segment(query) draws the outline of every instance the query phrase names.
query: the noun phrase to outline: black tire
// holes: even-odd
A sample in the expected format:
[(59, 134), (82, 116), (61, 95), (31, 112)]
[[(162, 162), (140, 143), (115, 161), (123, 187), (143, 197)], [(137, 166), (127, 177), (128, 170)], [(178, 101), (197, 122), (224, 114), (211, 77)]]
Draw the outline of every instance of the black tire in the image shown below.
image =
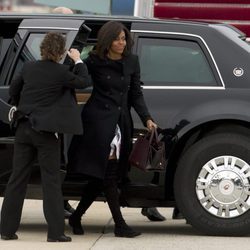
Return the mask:
[[(219, 217), (206, 210), (201, 204), (196, 193), (196, 181), (203, 166), (212, 159), (221, 156), (231, 156), (236, 157), (250, 164), (250, 138), (244, 135), (224, 133), (218, 133), (204, 138), (194, 144), (185, 152), (178, 163), (174, 181), (174, 190), (176, 202), (178, 207), (188, 222), (201, 232), (208, 235), (233, 236), (238, 236), (245, 235), (250, 233), (250, 209), (245, 212), (244, 213), (234, 217), (226, 218)], [(250, 178), (248, 178), (248, 179), (250, 183)]]

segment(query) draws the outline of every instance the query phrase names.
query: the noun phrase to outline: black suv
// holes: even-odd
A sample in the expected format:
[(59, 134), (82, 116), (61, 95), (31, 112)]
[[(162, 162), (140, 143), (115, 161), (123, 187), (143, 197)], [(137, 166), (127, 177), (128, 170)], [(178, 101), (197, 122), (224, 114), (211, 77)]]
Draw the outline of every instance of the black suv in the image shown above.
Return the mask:
[[(133, 52), (139, 55), (141, 67), (141, 75), (143, 92), (150, 111), (155, 120), (163, 130), (163, 138), (167, 146), (167, 167), (165, 172), (143, 172), (132, 167), (129, 174), (130, 181), (122, 191), (121, 200), (122, 206), (137, 207), (172, 207), (177, 205), (189, 223), (202, 232), (213, 235), (242, 235), (250, 232), (250, 68), (250, 47), (245, 40), (244, 34), (234, 28), (222, 24), (191, 22), (176, 20), (163, 21), (134, 18), (70, 15), (8, 15), (2, 14), (0, 18), (0, 93), (0, 100), (9, 102), (8, 90), (11, 80), (19, 71), (25, 61), (40, 59), (39, 46), (47, 31), (59, 31), (64, 33), (67, 39), (67, 48), (74, 47), (79, 49), (83, 58), (87, 56), (88, 52), (95, 46), (97, 33), (100, 27), (108, 20), (118, 20), (124, 23), (131, 32), (134, 40)], [(0, 107), (0, 192), (2, 196), (11, 171), (13, 146), (13, 136), (9, 126), (3, 103)], [(64, 178), (63, 189), (65, 199), (78, 199), (85, 182), (81, 177), (72, 175)], [(38, 168), (35, 164), (26, 198), (41, 199), (40, 178)], [(83, 105), (92, 92), (91, 88), (77, 93), (79, 105)], [(133, 113), (135, 136), (145, 131), (138, 117)], [(62, 154), (62, 174), (67, 160), (64, 156), (67, 151), (71, 136), (67, 136)], [(70, 63), (67, 57), (61, 63)]]

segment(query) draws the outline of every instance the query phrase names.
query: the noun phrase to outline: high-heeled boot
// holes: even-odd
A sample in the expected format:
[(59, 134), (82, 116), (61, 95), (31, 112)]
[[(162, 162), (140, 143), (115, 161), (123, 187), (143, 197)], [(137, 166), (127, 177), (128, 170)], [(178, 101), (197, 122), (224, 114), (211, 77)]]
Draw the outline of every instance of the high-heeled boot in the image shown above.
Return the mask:
[(116, 237), (122, 237), (131, 238), (141, 235), (141, 233), (135, 231), (124, 222), (125, 223), (115, 224), (115, 226), (114, 233)]
[(72, 228), (73, 233), (77, 235), (83, 235), (84, 233), (83, 226), (82, 228), (81, 222), (81, 218), (82, 216), (95, 200), (96, 198), (99, 194), (102, 188), (102, 180), (97, 179), (97, 180), (90, 180), (84, 190), (84, 193), (76, 209), (73, 214), (69, 217), (69, 224)]
[(130, 238), (135, 237), (141, 234), (140, 232), (137, 232), (127, 225), (122, 215), (120, 208), (119, 198), (119, 194), (117, 184), (117, 180), (118, 162), (115, 160), (109, 160), (104, 181), (104, 192), (113, 218), (115, 223), (114, 233), (116, 237), (125, 237)]
[(69, 224), (72, 228), (72, 230), (73, 234), (78, 235), (83, 235), (84, 233), (83, 226), (82, 228), (81, 221), (81, 216), (79, 216), (73, 213), (69, 218)]

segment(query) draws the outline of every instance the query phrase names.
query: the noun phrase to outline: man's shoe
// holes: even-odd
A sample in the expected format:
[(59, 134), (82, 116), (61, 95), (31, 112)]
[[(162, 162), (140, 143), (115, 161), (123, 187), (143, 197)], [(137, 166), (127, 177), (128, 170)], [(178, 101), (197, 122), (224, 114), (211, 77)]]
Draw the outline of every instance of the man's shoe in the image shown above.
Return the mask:
[(173, 219), (185, 219), (183, 215), (176, 206), (173, 211), (172, 218)]
[(79, 219), (74, 218), (74, 217), (72, 214), (69, 218), (69, 224), (72, 228), (73, 234), (78, 235), (83, 235), (84, 233), (84, 232), (83, 228), (81, 224), (81, 220)]
[(141, 213), (141, 214), (145, 216), (151, 221), (165, 221), (166, 219), (165, 217), (161, 215), (157, 209), (154, 207), (150, 207), (152, 208), (142, 208)]
[(19, 237), (15, 234), (10, 236), (2, 235), (1, 234), (1, 239), (4, 240), (17, 240), (18, 238)]
[(71, 242), (72, 241), (71, 237), (64, 235), (62, 235), (57, 238), (47, 238), (47, 242)]
[(73, 214), (69, 211), (65, 209), (64, 210), (64, 218), (67, 219)]
[(126, 224), (123, 225), (119, 226), (117, 226), (115, 225), (114, 233), (116, 237), (120, 237), (133, 238), (142, 234), (139, 232), (134, 231), (133, 229)]
[(75, 209), (67, 202), (65, 205), (64, 209), (68, 211), (69, 213), (73, 214), (75, 211)]

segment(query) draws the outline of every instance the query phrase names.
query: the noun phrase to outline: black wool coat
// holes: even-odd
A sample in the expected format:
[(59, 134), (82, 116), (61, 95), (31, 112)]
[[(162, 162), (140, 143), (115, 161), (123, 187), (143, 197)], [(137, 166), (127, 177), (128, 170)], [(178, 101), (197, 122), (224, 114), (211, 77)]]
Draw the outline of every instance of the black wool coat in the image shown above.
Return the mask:
[(104, 178), (110, 151), (110, 144), (115, 134), (116, 123), (121, 129), (122, 138), (119, 164), (121, 165), (119, 174), (121, 178), (127, 174), (128, 160), (131, 145), (132, 125), (130, 111), (130, 106), (134, 107), (145, 126), (147, 120), (151, 118), (145, 103), (141, 88), (139, 60), (136, 55), (129, 55), (120, 60), (112, 60), (107, 58), (101, 59), (97, 55), (93, 54), (87, 58), (86, 63), (88, 70), (91, 75), (93, 82), (93, 91), (91, 96), (84, 107), (82, 112), (83, 132), (83, 136), (74, 136), (69, 151), (69, 171), (88, 175), (103, 179)]

